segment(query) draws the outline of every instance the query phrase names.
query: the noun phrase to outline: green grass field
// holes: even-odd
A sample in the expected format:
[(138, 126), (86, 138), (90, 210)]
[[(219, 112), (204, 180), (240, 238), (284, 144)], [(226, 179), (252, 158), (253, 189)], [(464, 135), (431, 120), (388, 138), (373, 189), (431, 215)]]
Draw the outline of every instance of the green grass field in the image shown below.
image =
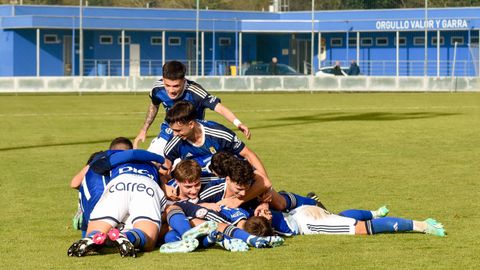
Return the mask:
[[(234, 111), (240, 119), (252, 129), (253, 139), (246, 142), (262, 159), (277, 190), (284, 189), (301, 194), (314, 190), (320, 195), (327, 207), (334, 211), (356, 208), (373, 209), (387, 203), (391, 210), (390, 215), (422, 220), (431, 216), (444, 223), (449, 235), (445, 238), (413, 233), (392, 235), (358, 236), (299, 236), (287, 239), (285, 245), (276, 249), (254, 250), (241, 254), (230, 253), (216, 248), (178, 255), (163, 255), (157, 251), (143, 254), (137, 258), (121, 258), (118, 254), (73, 258), (67, 257), (66, 250), (81, 234), (71, 229), (71, 218), (76, 209), (77, 192), (69, 188), (70, 178), (81, 168), (91, 152), (107, 148), (110, 140), (118, 136), (135, 137), (143, 122), (149, 100), (147, 94), (127, 95), (78, 95), (0, 96), (0, 154), (1, 160), (0, 195), (0, 261), (3, 269), (313, 269), (476, 269), (480, 261), (480, 171), (480, 93), (376, 93), (360, 94), (294, 93), (240, 94), (218, 93), (224, 103)], [(207, 112), (207, 119), (227, 123), (213, 112)], [(150, 139), (158, 133), (159, 118), (149, 132)]]

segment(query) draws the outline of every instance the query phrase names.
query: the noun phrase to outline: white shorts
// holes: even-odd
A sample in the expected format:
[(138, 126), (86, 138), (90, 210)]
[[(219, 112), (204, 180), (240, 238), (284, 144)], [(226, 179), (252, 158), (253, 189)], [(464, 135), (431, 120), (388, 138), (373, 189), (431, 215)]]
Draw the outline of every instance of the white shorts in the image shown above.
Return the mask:
[(130, 221), (134, 226), (136, 222), (148, 220), (156, 224), (160, 230), (161, 222), (161, 214), (165, 209), (166, 199), (163, 192), (155, 181), (145, 176), (129, 174), (122, 174), (113, 179), (106, 187), (104, 192), (91, 214), (90, 221), (101, 220), (106, 222), (115, 227), (120, 223)]
[(301, 206), (288, 213), (293, 219), (298, 227), (299, 234), (309, 235), (314, 234), (344, 234), (355, 235), (355, 225), (357, 220), (329, 213), (328, 211), (316, 206)]

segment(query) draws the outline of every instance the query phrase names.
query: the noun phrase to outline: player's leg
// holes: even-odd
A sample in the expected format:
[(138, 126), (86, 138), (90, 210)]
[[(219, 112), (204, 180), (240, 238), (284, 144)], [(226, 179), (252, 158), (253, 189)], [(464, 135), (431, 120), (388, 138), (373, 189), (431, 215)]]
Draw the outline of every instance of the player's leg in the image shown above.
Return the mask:
[(428, 219), (424, 221), (419, 221), (400, 218), (392, 217), (385, 217), (381, 218), (378, 218), (366, 221), (358, 221), (355, 228), (356, 230), (356, 234), (376, 234), (383, 233), (414, 232), (420, 232), (434, 235), (444, 237), (446, 234), (445, 230), (442, 224), (433, 219)]
[(267, 248), (276, 247), (282, 245), (284, 241), (284, 239), (278, 236), (259, 237), (252, 235), (245, 231), (232, 225), (228, 225), (223, 223), (218, 223), (218, 230), (228, 237), (240, 239), (253, 247), (258, 248)]
[(383, 206), (375, 210), (367, 210), (351, 209), (340, 212), (338, 215), (351, 218), (358, 220), (364, 221), (373, 219), (375, 218), (384, 217), (389, 213), (389, 209), (385, 206)]

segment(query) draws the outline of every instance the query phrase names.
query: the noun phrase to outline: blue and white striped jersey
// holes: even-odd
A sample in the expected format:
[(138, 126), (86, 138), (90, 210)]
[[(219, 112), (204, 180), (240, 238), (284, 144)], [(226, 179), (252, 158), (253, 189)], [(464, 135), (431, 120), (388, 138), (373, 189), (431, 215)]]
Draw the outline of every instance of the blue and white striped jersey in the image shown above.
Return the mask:
[(159, 79), (159, 80), (155, 82), (153, 88), (150, 93), (150, 97), (153, 104), (157, 105), (162, 104), (166, 112), (173, 106), (175, 102), (182, 100), (188, 101), (192, 103), (196, 109), (197, 119), (204, 119), (205, 115), (205, 109), (208, 108), (214, 110), (217, 104), (222, 101), (218, 98), (210, 94), (201, 86), (197, 83), (186, 79), (185, 88), (181, 96), (173, 100), (169, 97), (164, 86), (163, 79)]
[(211, 181), (205, 185), (202, 189), (199, 194), (199, 203), (205, 202), (208, 203), (215, 203), (221, 201), (224, 197), (226, 190), (226, 184), (225, 179), (221, 179), (219, 180), (215, 180)]
[(245, 145), (236, 135), (234, 132), (222, 125), (212, 121), (198, 120), (198, 122), (203, 130), (204, 142), (202, 146), (194, 145), (190, 141), (184, 140), (177, 136), (173, 137), (167, 144), (165, 148), (165, 158), (170, 160), (172, 164), (175, 159), (180, 158), (181, 160), (190, 159), (206, 158), (207, 156), (211, 156), (220, 151), (225, 151), (237, 155), (244, 149)]

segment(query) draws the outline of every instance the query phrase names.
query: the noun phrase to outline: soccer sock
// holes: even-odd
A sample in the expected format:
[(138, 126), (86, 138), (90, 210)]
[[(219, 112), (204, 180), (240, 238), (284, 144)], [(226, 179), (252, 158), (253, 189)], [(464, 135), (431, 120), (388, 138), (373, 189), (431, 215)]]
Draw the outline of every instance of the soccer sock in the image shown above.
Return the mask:
[(383, 217), (381, 218), (374, 219), (367, 221), (367, 230), (369, 234), (388, 233), (411, 231), (413, 230), (413, 221), (401, 218), (389, 217)]
[(291, 210), (303, 205), (317, 205), (317, 201), (313, 199), (306, 197), (301, 196), (293, 193), (283, 191), (278, 193), (283, 196), (285, 198), (286, 202), (286, 210)]
[(228, 237), (236, 238), (240, 239), (249, 244), (253, 246), (255, 246), (255, 244), (254, 244), (258, 238), (258, 237), (252, 235), (243, 230), (230, 225), (229, 225), (223, 232), (225, 236), (230, 236)]
[(167, 232), (164, 237), (164, 241), (165, 243), (174, 242), (178, 241), (182, 239), (180, 234), (174, 230), (171, 230)]
[(167, 220), (169, 225), (176, 231), (181, 235), (185, 234), (184, 233), (192, 228), (190, 224), (188, 219), (185, 214), (181, 209), (174, 209), (167, 214)]
[(373, 218), (372, 211), (362, 210), (354, 209), (350, 209), (348, 210), (343, 211), (338, 215), (351, 218), (363, 221), (370, 220)]
[(415, 221), (414, 219), (413, 224), (413, 231), (420, 232), (426, 232), (427, 228), (427, 223), (423, 221)]
[(201, 247), (206, 248), (211, 246), (216, 243), (216, 239), (212, 237), (208, 236), (204, 236), (199, 239), (200, 245)]
[(146, 243), (146, 237), (143, 231), (139, 229), (135, 228), (134, 229), (128, 230), (122, 233), (127, 237), (127, 238), (134, 246), (135, 248), (142, 249)]

